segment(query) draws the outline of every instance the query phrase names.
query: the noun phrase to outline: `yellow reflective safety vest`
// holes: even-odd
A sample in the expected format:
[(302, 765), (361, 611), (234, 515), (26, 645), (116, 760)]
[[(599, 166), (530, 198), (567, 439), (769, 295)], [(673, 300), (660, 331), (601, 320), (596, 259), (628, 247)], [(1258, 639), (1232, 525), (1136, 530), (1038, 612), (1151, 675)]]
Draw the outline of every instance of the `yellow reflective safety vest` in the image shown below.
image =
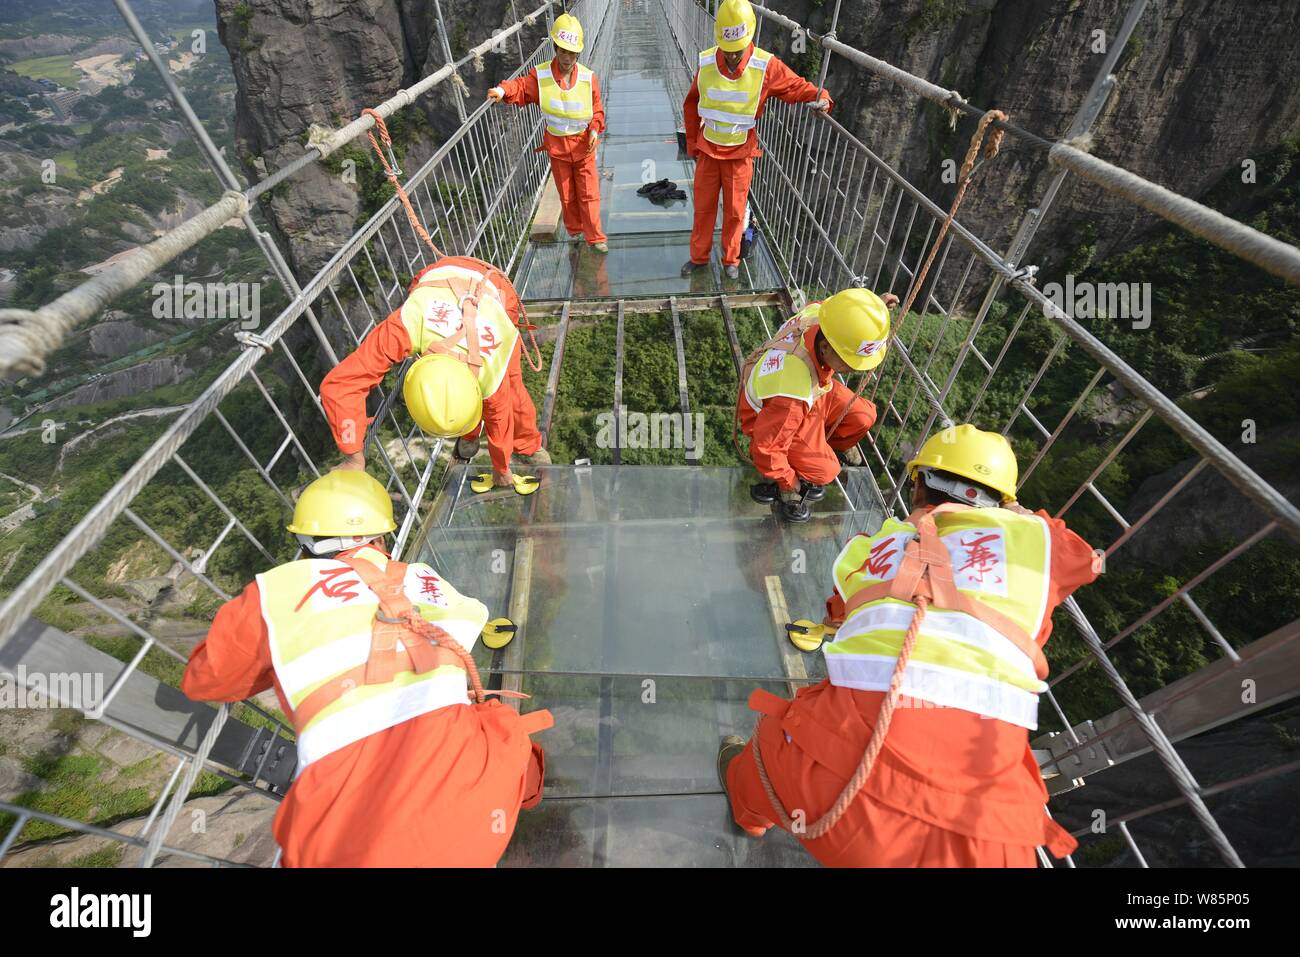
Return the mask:
[(500, 301), (500, 294), (481, 272), (455, 265), (447, 265), (426, 272), (401, 307), (401, 319), (411, 343), (411, 354), (417, 356), (429, 351), (446, 352), (464, 360), (471, 358), (467, 343), (466, 314), (477, 332), (479, 365), (470, 364), (477, 377), (484, 399), (496, 393), (505, 378), (519, 333)]
[(699, 113), (703, 122), (705, 138), (710, 142), (723, 146), (735, 146), (743, 144), (756, 124), (763, 82), (772, 54), (755, 47), (745, 68), (737, 80), (724, 76), (717, 64), (718, 47), (700, 53), (697, 83), (699, 98)]
[(809, 353), (804, 342), (805, 333), (817, 323), (821, 303), (811, 303), (784, 324), (773, 339), (764, 345), (742, 371), (744, 378), (746, 399), (755, 412), (761, 412), (765, 400), (779, 395), (803, 401), (811, 408), (820, 397), (831, 390), (832, 382), (820, 386), (815, 360)]
[(576, 65), (576, 77), (573, 87), (567, 90), (562, 88), (554, 77), (551, 63), (536, 68), (539, 86), (539, 104), (545, 116), (547, 130), (555, 136), (570, 136), (579, 134), (586, 130), (594, 117), (593, 92), (593, 72), (580, 64)]
[[(927, 610), (903, 678), (902, 693), (914, 699), (965, 710), (1030, 729), (1037, 728), (1038, 695), (1046, 689), (1047, 665), (1034, 640), (1048, 611), (1051, 550), (1050, 532), (1044, 519), (1003, 509), (947, 505), (932, 512), (936, 532), (951, 564), (951, 576), (958, 601), (969, 605), (969, 612), (942, 606), (938, 600)], [(886, 692), (917, 605), (910, 601), (888, 596), (854, 603), (854, 595), (897, 578), (909, 544), (919, 548), (917, 525), (889, 518), (876, 534), (854, 536), (833, 564), (835, 584), (849, 611), (834, 640), (823, 647), (829, 681), (839, 687)], [(997, 629), (988, 619), (1003, 623)]]
[[(373, 623), (380, 601), (348, 564), (332, 559), (311, 558), (288, 563), (257, 576), (262, 616), (266, 626), (275, 675), (291, 709), (299, 709), (312, 692), (369, 660)], [(451, 705), (470, 704), (464, 668), (443, 664), (427, 673), (401, 672), (385, 684), (360, 684), (312, 716), (305, 726), (297, 728), (298, 772), (336, 750), (426, 713)], [(487, 608), (477, 600), (462, 595), (427, 564), (415, 563), (407, 568), (402, 590), (422, 616), (445, 630), (466, 649), (471, 651), (487, 620)], [(380, 550), (365, 546), (354, 554), (383, 570), (389, 561)]]

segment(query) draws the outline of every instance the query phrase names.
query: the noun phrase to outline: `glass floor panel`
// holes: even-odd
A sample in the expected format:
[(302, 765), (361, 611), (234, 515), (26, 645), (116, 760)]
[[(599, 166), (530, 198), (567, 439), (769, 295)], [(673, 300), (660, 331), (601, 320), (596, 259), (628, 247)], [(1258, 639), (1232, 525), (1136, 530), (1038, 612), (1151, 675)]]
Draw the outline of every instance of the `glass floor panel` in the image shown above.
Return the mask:
[(690, 232), (661, 232), (608, 237), (609, 253), (604, 255), (591, 251), (582, 240), (556, 243), (529, 243), (513, 281), (525, 301), (577, 299), (628, 298), (647, 296), (732, 294), (783, 289), (784, 285), (762, 233), (758, 234), (749, 258), (741, 261), (738, 280), (724, 278), (719, 258), (720, 233), (716, 230), (709, 268), (700, 268), (684, 278), (679, 271), (690, 256)]
[(872, 478), (862, 469), (849, 470), (845, 489), (833, 485), (807, 525), (789, 525), (749, 498), (752, 470), (661, 466), (555, 466), (533, 469), (543, 484), (533, 497), (505, 491), (475, 495), (465, 482), (469, 469), (458, 465), (441, 491), (414, 554), (447, 575), (457, 588), (484, 601), (492, 615), (514, 615), (521, 627), (511, 646), (495, 652), (480, 646), (474, 654), (488, 684), (518, 689), (532, 696), (521, 707), (551, 709), (557, 725), (537, 737), (547, 752), (546, 798), (537, 810), (523, 814), (503, 865), (793, 866), (812, 863), (795, 841), (781, 833), (754, 842), (733, 828), (716, 778), (715, 757), (720, 736), (751, 733), (755, 718), (746, 701), (755, 687), (788, 697), (798, 686), (825, 676), (821, 655), (795, 652), (780, 627), (788, 616), (820, 619), (831, 584), (830, 566), (847, 538), (881, 524)]

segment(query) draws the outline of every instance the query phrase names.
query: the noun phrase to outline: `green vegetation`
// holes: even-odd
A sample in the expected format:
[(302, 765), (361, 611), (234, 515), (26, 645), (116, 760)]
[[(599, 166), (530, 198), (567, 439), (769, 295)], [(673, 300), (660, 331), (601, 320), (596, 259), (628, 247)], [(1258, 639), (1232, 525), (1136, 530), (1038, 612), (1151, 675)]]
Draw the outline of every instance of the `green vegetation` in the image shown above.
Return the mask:
[(74, 65), (73, 57), (66, 55), (56, 55), (18, 61), (11, 64), (7, 68), (21, 75), (34, 79), (48, 79), (70, 89), (75, 89), (82, 76), (81, 70)]

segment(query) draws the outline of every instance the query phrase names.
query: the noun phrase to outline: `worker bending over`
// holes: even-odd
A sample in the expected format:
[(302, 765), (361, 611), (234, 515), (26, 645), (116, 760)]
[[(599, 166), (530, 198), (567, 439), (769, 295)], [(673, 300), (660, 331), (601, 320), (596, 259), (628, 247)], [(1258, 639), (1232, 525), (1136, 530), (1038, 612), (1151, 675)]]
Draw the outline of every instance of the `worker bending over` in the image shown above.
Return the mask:
[[(192, 652), (180, 687), (193, 700), (236, 702), (273, 688), (297, 733), (298, 773), (275, 817), (273, 829), (286, 866), (494, 866), (508, 844), (520, 810), (540, 802), (544, 767), (543, 752), (528, 736), (553, 724), (547, 710), (521, 715), (498, 700), (484, 701), (470, 653), (488, 618), (483, 604), (460, 593), (428, 564), (391, 561), (382, 543), (395, 526), (391, 501), (383, 486), (365, 472), (336, 470), (311, 483), (299, 498), (289, 527), (310, 556), (264, 572), (218, 611), (206, 639)], [(475, 688), (473, 703), (467, 691), (467, 678)]]
[[(756, 838), (775, 823), (793, 831), (811, 854), (824, 864), (843, 866), (1033, 866), (1038, 845), (1061, 858), (1078, 843), (1045, 814), (1046, 792), (1028, 742), (1049, 669), (1042, 650), (1052, 631), (1052, 611), (1076, 589), (1096, 579), (1101, 560), (1083, 539), (1043, 511), (1031, 513), (1016, 502), (1017, 464), (1005, 437), (962, 424), (931, 437), (909, 464), (913, 510), (904, 523), (888, 518), (876, 534), (852, 537), (834, 563), (834, 590), (824, 623), (791, 633), (799, 645), (813, 648), (829, 632), (824, 651), (828, 679), (798, 691), (793, 701), (755, 690), (749, 705), (762, 715), (748, 745), (738, 736), (723, 740), (718, 768), (737, 823)], [(886, 693), (905, 661), (895, 702)]]
[(605, 116), (597, 78), (591, 70), (577, 62), (579, 53), (585, 48), (583, 28), (576, 17), (566, 13), (556, 18), (550, 37), (556, 49), (555, 56), (549, 63), (532, 68), (520, 78), (504, 81), (487, 92), (490, 99), (516, 106), (539, 104), (546, 124), (542, 147), (549, 155), (553, 177), (562, 206), (566, 229), (572, 235), (583, 235), (587, 243), (599, 253), (608, 253), (608, 246), (600, 222), (600, 184), (596, 163), (596, 145), (605, 128)]
[(363, 446), (367, 424), (366, 397), (394, 365), (413, 355), (421, 357), (406, 372), (402, 390), (413, 419), (430, 435), (457, 439), (456, 456), (467, 461), (477, 453), (480, 433), (485, 429), (494, 473), (485, 484), (524, 490), (524, 479), (510, 471), (511, 456), (516, 453), (531, 465), (551, 464), (537, 425), (536, 409), (523, 381), (521, 362), (522, 342), (518, 329), (524, 317), (517, 293), (505, 275), (485, 262), (467, 257), (444, 257), (415, 276), (405, 302), (367, 335), (358, 348), (327, 374), (321, 385), (321, 402), (338, 447), (345, 456), (344, 468), (364, 469)]
[(776, 336), (754, 353), (743, 367), (736, 414), (740, 430), (750, 438), (750, 455), (756, 469), (770, 481), (751, 486), (751, 498), (763, 504), (780, 501), (783, 516), (793, 522), (806, 522), (811, 516), (807, 503), (820, 500), (840, 472), (839, 454), (850, 465), (864, 464), (857, 446), (877, 420), (873, 402), (857, 396), (833, 375), (873, 369), (885, 359), (890, 326), (888, 307), (897, 304), (897, 297), (887, 293), (883, 299), (867, 289), (849, 288), (822, 302), (811, 303), (781, 327)]
[(721, 258), (727, 277), (737, 279), (747, 200), (756, 156), (761, 156), (755, 128), (769, 96), (788, 103), (817, 102), (817, 109), (828, 110), (833, 106), (829, 94), (803, 79), (774, 55), (753, 45), (757, 20), (749, 0), (724, 0), (718, 11), (715, 26), (716, 46), (700, 53), (698, 70), (683, 105), (688, 154), (696, 161), (693, 192), (695, 210), (689, 260), (682, 268), (683, 277), (709, 263), (720, 191), (723, 209)]

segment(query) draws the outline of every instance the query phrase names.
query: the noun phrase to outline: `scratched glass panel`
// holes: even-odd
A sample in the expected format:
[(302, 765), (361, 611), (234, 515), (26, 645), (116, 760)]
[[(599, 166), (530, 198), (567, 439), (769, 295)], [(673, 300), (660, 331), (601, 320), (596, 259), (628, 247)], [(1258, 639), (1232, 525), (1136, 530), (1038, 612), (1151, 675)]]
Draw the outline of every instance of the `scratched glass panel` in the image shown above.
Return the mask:
[(815, 860), (787, 833), (773, 829), (761, 841), (749, 838), (732, 825), (725, 799), (713, 796), (633, 797), (587, 800), (544, 800), (537, 808), (520, 813), (516, 832), (500, 864), (504, 867), (815, 867)]
[(819, 621), (831, 586), (830, 565), (848, 537), (878, 527), (881, 515), (863, 476), (847, 487), (860, 506), (856, 512), (834, 485), (806, 525), (790, 525), (748, 499), (748, 487), (755, 474), (739, 469), (644, 466), (598, 466), (576, 469), (555, 466), (533, 470), (543, 479), (539, 492), (524, 499), (509, 491), (473, 494), (458, 468), (434, 506), (431, 522), (415, 551), (463, 591), (485, 601), (493, 615), (526, 614), (526, 622), (515, 641), (522, 671), (782, 678), (796, 659), (809, 675), (823, 668), (819, 655), (796, 655), (773, 619), (779, 609)]

